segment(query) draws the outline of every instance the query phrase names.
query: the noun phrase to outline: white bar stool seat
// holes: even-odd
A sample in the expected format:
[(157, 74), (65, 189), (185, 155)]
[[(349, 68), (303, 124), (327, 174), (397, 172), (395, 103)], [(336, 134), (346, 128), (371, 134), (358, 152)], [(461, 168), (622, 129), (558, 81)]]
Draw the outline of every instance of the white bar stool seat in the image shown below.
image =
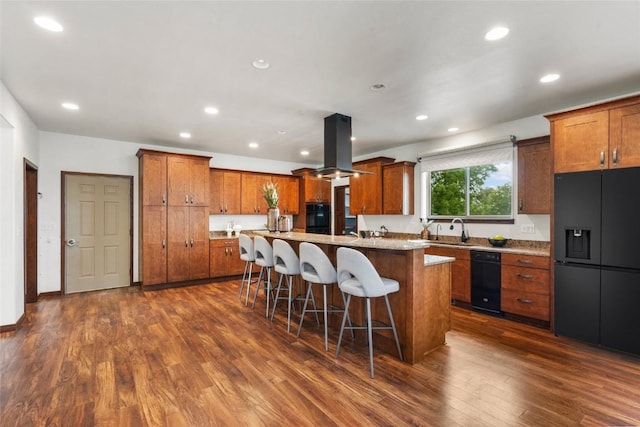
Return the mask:
[[(292, 303), (299, 298), (293, 298), (293, 276), (300, 276), (300, 262), (298, 257), (289, 243), (281, 239), (273, 239), (273, 252), (274, 268), (276, 272), (280, 274), (271, 316), (271, 320), (273, 320), (276, 308), (279, 300), (284, 299), (288, 301), (287, 312), (287, 332), (290, 332), (291, 314)], [(287, 297), (281, 297), (280, 294), (283, 290), (287, 292)], [(286, 288), (281, 284), (285, 278), (287, 283)]]
[[(347, 295), (345, 308), (336, 351), (337, 359), (344, 329), (366, 329), (369, 348), (370, 368), (371, 378), (374, 378), (372, 330), (385, 329), (391, 329), (395, 339), (400, 360), (404, 360), (401, 349), (390, 304), (388, 298), (388, 294), (399, 291), (399, 282), (392, 279), (380, 277), (375, 268), (367, 257), (359, 251), (350, 248), (340, 247), (337, 251), (337, 276), (339, 288)], [(366, 309), (365, 316), (366, 326), (345, 326), (348, 315), (348, 309), (352, 296), (366, 299)], [(372, 326), (370, 299), (383, 296), (385, 299), (391, 326)]]
[[(266, 308), (265, 317), (268, 317), (271, 294), (271, 271), (274, 265), (273, 259), (273, 249), (266, 238), (257, 235), (254, 239), (254, 244), (255, 264), (261, 267), (253, 300), (252, 308), (254, 308), (257, 296), (260, 289), (264, 289), (266, 297)], [(249, 282), (249, 286), (247, 289), (247, 302), (248, 304), (249, 292), (251, 284)], [(263, 273), (266, 277), (266, 280), (263, 276)], [(261, 282), (263, 283), (261, 287)]]
[[(297, 336), (299, 337), (306, 312), (314, 312), (319, 325), (318, 312), (323, 312), (324, 316), (325, 351), (328, 351), (328, 312), (344, 312), (344, 308), (332, 306), (328, 306), (327, 299), (327, 286), (337, 284), (337, 274), (336, 270), (328, 257), (321, 248), (314, 244), (306, 242), (301, 242), (299, 248), (299, 252), (301, 276), (307, 283), (307, 291), (298, 329)], [(317, 309), (312, 286), (314, 284), (321, 284), (323, 287), (323, 310)], [(313, 309), (306, 309), (310, 298), (313, 304)], [(341, 292), (343, 301), (343, 307), (347, 306), (344, 293)]]
[(245, 265), (241, 284), (238, 298), (242, 297), (245, 281), (249, 284), (248, 287), (252, 283), (251, 278), (253, 267), (255, 260), (254, 244), (252, 238), (244, 234), (240, 234), (238, 238), (239, 245), (240, 259), (245, 261)]

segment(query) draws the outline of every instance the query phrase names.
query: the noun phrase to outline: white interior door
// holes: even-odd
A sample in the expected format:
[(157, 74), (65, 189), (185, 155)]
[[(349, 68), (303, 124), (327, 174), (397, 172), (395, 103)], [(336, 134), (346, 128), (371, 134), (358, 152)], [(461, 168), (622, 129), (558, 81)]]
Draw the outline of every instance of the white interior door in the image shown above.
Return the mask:
[(65, 182), (65, 292), (70, 293), (129, 286), (131, 282), (131, 232), (131, 177), (118, 177), (66, 174)]

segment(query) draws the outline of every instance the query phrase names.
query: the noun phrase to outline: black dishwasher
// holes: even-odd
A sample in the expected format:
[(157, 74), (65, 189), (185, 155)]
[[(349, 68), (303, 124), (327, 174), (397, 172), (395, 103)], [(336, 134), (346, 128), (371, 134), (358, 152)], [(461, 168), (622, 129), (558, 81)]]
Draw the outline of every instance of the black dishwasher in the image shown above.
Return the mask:
[(497, 252), (476, 251), (472, 249), (471, 254), (471, 298), (472, 308), (497, 314), (501, 314), (500, 306), (501, 272), (501, 254)]

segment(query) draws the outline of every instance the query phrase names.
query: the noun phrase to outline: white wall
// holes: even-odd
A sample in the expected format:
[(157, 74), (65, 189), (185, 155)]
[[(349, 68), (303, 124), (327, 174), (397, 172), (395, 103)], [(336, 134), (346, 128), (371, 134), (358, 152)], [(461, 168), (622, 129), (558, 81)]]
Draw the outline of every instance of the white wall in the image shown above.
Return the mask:
[[(499, 124), (477, 131), (454, 135), (448, 137), (377, 152), (362, 156), (354, 160), (383, 156), (394, 158), (398, 161), (411, 161), (416, 162), (419, 155), (429, 150), (436, 150), (440, 148), (468, 147), (485, 142), (498, 140), (509, 135), (515, 135), (520, 140), (546, 135), (550, 133), (549, 123), (543, 116), (539, 115)], [(550, 215), (524, 215), (516, 214), (514, 224), (469, 224), (465, 225), (471, 237), (489, 237), (496, 234), (501, 234), (511, 239), (550, 241)], [(419, 233), (422, 228), (419, 221), (423, 201), (421, 197), (422, 193), (421, 168), (419, 162), (415, 169), (415, 204), (413, 216), (391, 215), (368, 215), (358, 217), (358, 230), (379, 230), (383, 224), (390, 231), (404, 233)], [(460, 235), (460, 224), (450, 231), (448, 225), (441, 227), (440, 235)], [(534, 233), (523, 233), (522, 226), (534, 225)], [(514, 188), (517, 188), (517, 166), (514, 161)], [(435, 226), (430, 231), (435, 232)]]
[(24, 206), (23, 202), (24, 182), (24, 158), (38, 166), (38, 132), (34, 124), (1, 81), (0, 84), (0, 199), (2, 203), (0, 210), (0, 326), (14, 325), (24, 313)]
[[(213, 156), (209, 166), (224, 168), (286, 174), (305, 165), (293, 163), (273, 161), (190, 150), (169, 149), (164, 147), (49, 132), (40, 132), (40, 158), (45, 159), (39, 171), (39, 191), (44, 194), (40, 201), (39, 212), (40, 231), (39, 238), (39, 292), (61, 291), (61, 243), (64, 238), (61, 234), (61, 192), (62, 188), (61, 171), (134, 176), (133, 236), (133, 280), (138, 282), (138, 160), (135, 153), (141, 148), (178, 153)], [(233, 220), (244, 225), (246, 229), (262, 227), (265, 221), (263, 216), (210, 216), (210, 229), (224, 229), (227, 222)]]

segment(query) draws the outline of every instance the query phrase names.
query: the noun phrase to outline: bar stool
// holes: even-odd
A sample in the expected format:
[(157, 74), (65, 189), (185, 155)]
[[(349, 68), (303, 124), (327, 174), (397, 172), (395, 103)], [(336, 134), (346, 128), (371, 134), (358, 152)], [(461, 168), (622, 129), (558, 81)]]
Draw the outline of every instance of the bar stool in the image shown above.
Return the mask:
[[(271, 270), (274, 265), (273, 249), (266, 238), (257, 235), (254, 239), (254, 244), (255, 264), (261, 267), (253, 300), (252, 308), (254, 308), (257, 296), (260, 289), (264, 289), (266, 297), (266, 308), (265, 317), (268, 317), (271, 291)], [(250, 282), (247, 291), (247, 302), (248, 304), (249, 293), (251, 284)], [(263, 276), (266, 269), (266, 285)], [(260, 286), (261, 280), (264, 285)]]
[[(348, 309), (352, 296), (365, 298), (366, 302), (366, 327), (350, 325), (347, 329), (366, 329), (368, 338), (371, 378), (374, 378), (372, 330), (385, 329), (391, 329), (395, 339), (400, 360), (403, 358), (391, 308), (387, 294), (399, 291), (399, 282), (392, 279), (381, 277), (367, 257), (359, 251), (350, 248), (340, 247), (337, 251), (337, 276), (339, 287), (347, 296), (345, 308), (336, 351), (337, 359), (348, 313)], [(391, 326), (387, 325), (372, 327), (370, 298), (384, 296), (390, 320)]]
[[(327, 298), (327, 287), (333, 284), (337, 284), (337, 275), (336, 270), (327, 256), (321, 248), (314, 244), (306, 242), (301, 242), (299, 248), (299, 252), (301, 276), (307, 283), (307, 290), (304, 304), (298, 329), (297, 336), (299, 337), (306, 312), (314, 312), (319, 325), (318, 312), (323, 312), (324, 318), (325, 351), (328, 351), (328, 321), (327, 317), (329, 312), (344, 312), (344, 308), (339, 308), (332, 305), (328, 309)], [(317, 309), (312, 287), (313, 284), (321, 284), (323, 287), (323, 310)], [(314, 309), (306, 310), (310, 297), (312, 301)], [(346, 301), (344, 293), (341, 292), (344, 306), (342, 307), (346, 307)]]
[(244, 286), (248, 275), (248, 284), (252, 283), (251, 278), (253, 267), (255, 259), (254, 244), (252, 239), (248, 236), (244, 234), (240, 234), (238, 239), (239, 245), (240, 259), (245, 261), (245, 265), (241, 284), (239, 294), (239, 298), (241, 298), (243, 292)]
[[(272, 322), (279, 299), (284, 299), (288, 301), (287, 312), (287, 332), (290, 332), (291, 311), (292, 303), (299, 298), (293, 298), (293, 276), (300, 276), (300, 262), (298, 257), (293, 249), (288, 242), (280, 239), (273, 239), (273, 250), (274, 268), (276, 272), (280, 274), (271, 316)], [(288, 292), (286, 297), (281, 297), (280, 294), (283, 289), (282, 281), (285, 277), (287, 284), (284, 290)]]

